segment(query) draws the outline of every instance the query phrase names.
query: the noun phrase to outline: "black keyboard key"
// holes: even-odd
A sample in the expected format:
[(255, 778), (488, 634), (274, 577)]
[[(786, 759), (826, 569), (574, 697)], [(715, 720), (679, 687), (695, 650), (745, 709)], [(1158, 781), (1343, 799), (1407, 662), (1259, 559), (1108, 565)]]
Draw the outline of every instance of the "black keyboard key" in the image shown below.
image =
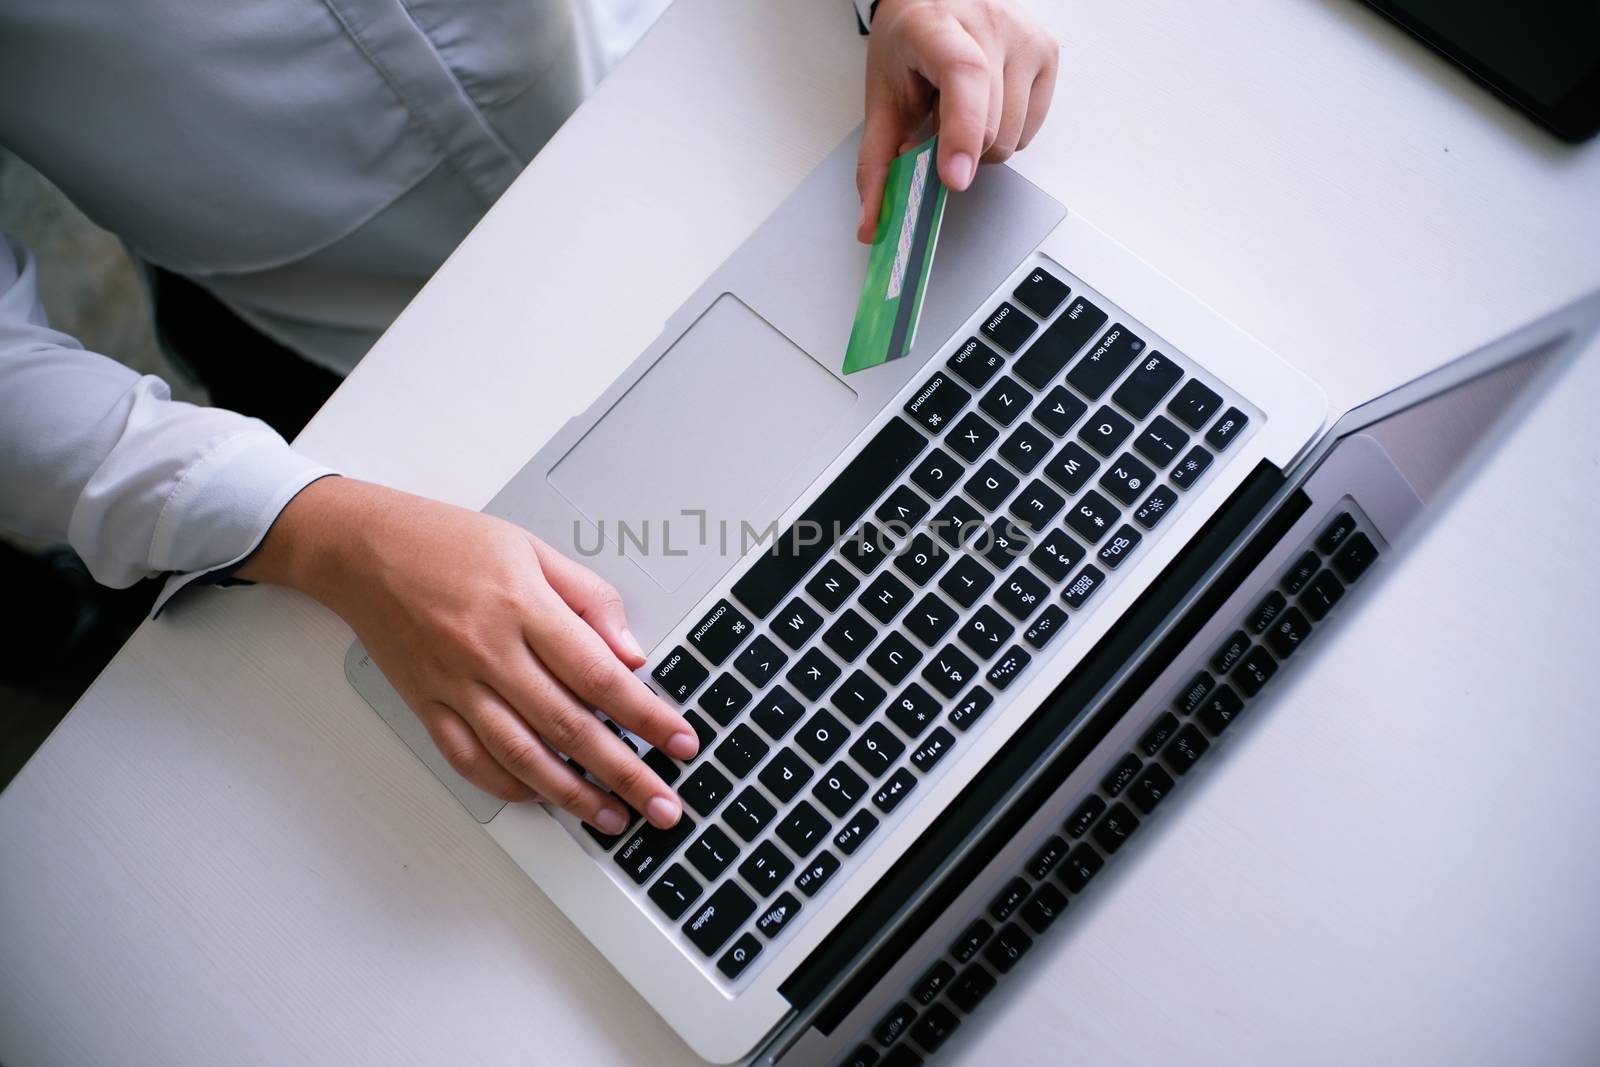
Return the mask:
[(845, 662), (852, 662), (865, 652), (879, 633), (869, 622), (853, 609), (845, 609), (823, 634), (823, 643)]
[(908, 639), (898, 632), (890, 631), (867, 658), (868, 665), (881, 676), (892, 684), (897, 684), (904, 680), (922, 659), (922, 652)]
[(953, 378), (941, 372), (933, 375), (906, 403), (903, 409), (912, 420), (936, 435), (942, 434), (950, 422), (971, 399), (972, 394)]
[(1270, 592), (1256, 607), (1247, 619), (1247, 629), (1257, 636), (1266, 632), (1287, 607), (1287, 602), (1282, 594), (1274, 590)]
[(1333, 558), (1333, 566), (1341, 578), (1348, 583), (1358, 579), (1377, 557), (1377, 549), (1366, 533), (1356, 532)]
[(954, 698), (966, 685), (977, 670), (977, 665), (953, 644), (948, 644), (932, 657), (922, 672), (923, 679), (938, 692), (948, 698)]
[(971, 537), (984, 528), (982, 514), (962, 497), (958, 496), (951, 499), (929, 522), (932, 531), (943, 543), (952, 548), (961, 549)]
[(928, 440), (903, 418), (892, 417), (776, 541), (732, 587), (733, 598), (761, 619), (768, 615), (833, 546), (841, 531), (849, 529), (878, 497), (893, 484), (925, 448)]
[(957, 977), (950, 990), (950, 1001), (964, 1012), (971, 1014), (996, 986), (996, 980), (992, 974), (980, 964), (974, 964), (969, 966)]
[(1058, 385), (1053, 387), (1033, 410), (1033, 419), (1056, 437), (1064, 436), (1088, 410), (1086, 403), (1066, 388)]
[(921, 1067), (926, 1061), (907, 1043), (902, 1043), (891, 1047), (877, 1067)]
[(1202, 476), (1212, 463), (1213, 455), (1198, 445), (1190, 449), (1180, 462), (1167, 474), (1172, 485), (1180, 489), (1188, 489)]
[(895, 546), (894, 539), (888, 536), (873, 523), (868, 522), (840, 545), (839, 556), (861, 573), (868, 576), (887, 558)]
[(678, 919), (695, 899), (703, 893), (703, 887), (682, 864), (674, 863), (658, 878), (648, 891), (648, 895), (669, 919)]
[(1101, 457), (1108, 457), (1115, 453), (1133, 430), (1133, 424), (1108, 406), (1102, 406), (1089, 419), (1079, 431), (1078, 438)]
[(717, 962), (718, 969), (730, 979), (737, 978), (761, 950), (761, 944), (751, 933), (744, 933)]
[(1044, 530), (1065, 505), (1065, 498), (1040, 480), (1034, 479), (1013, 501), (1009, 509), (1011, 515), (1036, 532)]
[(1075, 442), (1068, 442), (1062, 446), (1050, 460), (1042, 474), (1069, 494), (1074, 494), (1081, 490), (1099, 466), (1099, 461), (1089, 454), (1082, 446)]
[(1124, 788), (1136, 778), (1142, 765), (1137, 755), (1130, 753), (1120, 759), (1102, 781), (1102, 788), (1107, 796), (1116, 798)]
[(1005, 690), (1031, 661), (1031, 655), (1019, 646), (1012, 645), (989, 669), (985, 676), (987, 683), (997, 689)]
[[(867, 783), (846, 764), (841, 761), (836, 763), (827, 771), (813, 788), (812, 795), (837, 817), (842, 817), (857, 803), (863, 799), (868, 789)], [(848, 853), (854, 851), (836, 838), (834, 842)]]
[(773, 740), (779, 740), (800, 721), (805, 707), (782, 686), (777, 686), (767, 693), (757, 705), (751, 716), (751, 721)]
[[(639, 814), (630, 806), (623, 802), (626, 821), (623, 829), (616, 834), (606, 834), (587, 823), (582, 824), (584, 831), (598, 844), (604, 849), (608, 850), (622, 840), (630, 836), (639, 820)], [(569, 764), (576, 772), (581, 766), (569, 760)]]
[(1248, 424), (1248, 416), (1236, 407), (1230, 407), (1205, 435), (1205, 442), (1218, 452), (1224, 451)]
[(1029, 556), (1030, 563), (1054, 582), (1064, 581), (1074, 566), (1083, 560), (1086, 550), (1063, 531), (1057, 530), (1050, 532), (1039, 544)]
[(1159, 764), (1152, 763), (1145, 767), (1138, 779), (1129, 790), (1128, 798), (1141, 813), (1147, 815), (1161, 802), (1174, 786), (1174, 781)]
[(1037, 329), (1037, 323), (1008, 302), (1003, 301), (998, 308), (981, 326), (981, 332), (1007, 353), (1015, 353)]
[(709, 762), (703, 762), (691, 773), (689, 777), (677, 791), (684, 803), (703, 815), (711, 813), (730, 792), (732, 784), (728, 778)]
[(1299, 603), (1314, 620), (1320, 621), (1344, 595), (1344, 587), (1332, 571), (1324, 569), (1310, 583), (1299, 599)]
[(837, 1067), (877, 1067), (880, 1058), (877, 1050), (867, 1043), (862, 1043), (855, 1048), (842, 1060), (838, 1062)]
[(987, 921), (980, 918), (973, 921), (964, 929), (950, 948), (950, 954), (958, 964), (964, 964), (972, 959), (993, 934), (993, 928)]
[(1105, 815), (1091, 832), (1096, 844), (1106, 853), (1115, 853), (1139, 826), (1139, 821), (1125, 805), (1118, 802), (1112, 804)]
[(805, 697), (813, 701), (818, 700), (841, 675), (841, 669), (820, 648), (812, 648), (805, 652), (785, 676), (787, 681)]
[(1147, 530), (1153, 529), (1172, 509), (1178, 499), (1177, 495), (1165, 485), (1158, 485), (1134, 513), (1133, 519)]
[(644, 884), (687, 837), (693, 832), (695, 821), (684, 814), (671, 828), (662, 829), (646, 824), (633, 834), (613, 855), (615, 862), (636, 884)]
[(789, 658), (779, 647), (764, 634), (759, 634), (734, 660), (735, 669), (757, 689), (762, 688), (775, 677)]
[(951, 355), (945, 366), (974, 389), (982, 389), (1003, 365), (1004, 360), (1001, 355), (975, 337), (970, 337)]
[(1192, 679), (1187, 687), (1177, 697), (1177, 709), (1184, 714), (1191, 714), (1200, 706), (1216, 684), (1212, 675), (1202, 670)]
[(1289, 607), (1266, 633), (1265, 638), (1273, 653), (1280, 659), (1288, 657), (1310, 634), (1312, 628), (1310, 622), (1298, 608)]
[(1105, 583), (1105, 574), (1093, 565), (1086, 565), (1075, 577), (1063, 592), (1062, 599), (1067, 606), (1075, 610), (1082, 610), (1083, 606)]
[(1337, 515), (1319, 535), (1315, 543), (1316, 550), (1324, 555), (1333, 555), (1357, 529), (1357, 524), (1352, 514), (1347, 511)]
[(915, 585), (924, 585), (938, 572), (947, 558), (946, 550), (926, 533), (920, 531), (896, 553), (893, 560), (894, 566)]
[(990, 459), (978, 468), (964, 485), (965, 492), (983, 509), (992, 512), (997, 511), (1019, 484), (1019, 479), (996, 460)]
[(732, 880), (725, 882), (704, 901), (682, 928), (689, 940), (703, 953), (708, 956), (714, 952), (755, 913), (756, 902)]
[(685, 858), (708, 880), (718, 878), (739, 854), (738, 845), (718, 826), (710, 824), (686, 851)]
[(1124, 524), (1101, 548), (1098, 554), (1099, 561), (1110, 569), (1117, 569), (1134, 550), (1142, 540), (1142, 536), (1132, 525)]
[(1029, 877), (1037, 881), (1042, 881), (1065, 857), (1069, 847), (1066, 840), (1057, 835), (1051, 835), (1032, 856), (1025, 869)]
[(992, 385), (979, 402), (979, 408), (1003, 427), (1007, 427), (1026, 411), (1032, 400), (1032, 393), (1009, 376), (1004, 375)]
[(781, 803), (786, 803), (794, 797), (814, 775), (814, 769), (792, 749), (786, 748), (779, 751), (762, 769), (758, 775), (758, 781)]
[(891, 769), (905, 749), (905, 745), (883, 722), (873, 722), (849, 748), (850, 757), (872, 778), (880, 777)]
[(963, 608), (969, 607), (978, 600), (995, 580), (995, 575), (973, 556), (961, 556), (939, 579), (938, 586)]
[(910, 1027), (917, 1014), (916, 1010), (908, 1003), (902, 1001), (895, 1004), (873, 1029), (873, 1037), (881, 1046), (888, 1047), (900, 1038)]
[(1281, 585), (1285, 592), (1292, 596), (1298, 593), (1316, 576), (1321, 567), (1321, 563), (1315, 552), (1307, 551), (1299, 557), (1282, 580)]
[(701, 655), (714, 666), (720, 665), (749, 634), (752, 627), (749, 619), (728, 600), (722, 598), (691, 631), (689, 635), (690, 642)]
[(954, 746), (955, 738), (942, 726), (937, 726), (911, 754), (910, 761), (918, 770), (925, 773), (933, 768)]
[(771, 624), (774, 633), (791, 649), (797, 649), (806, 643), (821, 625), (822, 617), (818, 612), (799, 597), (792, 599)]
[(1023, 636), (1025, 641), (1036, 650), (1043, 649), (1068, 623), (1068, 614), (1058, 606), (1052, 604), (1046, 606), (1028, 627)]
[(1048, 318), (1071, 292), (1067, 284), (1040, 268), (1035, 268), (1013, 292), (1014, 299), (1042, 319)]
[(736, 778), (746, 777), (768, 752), (768, 746), (750, 726), (740, 722), (715, 748), (716, 759)]
[(1049, 589), (1045, 583), (1025, 567), (1019, 567), (1006, 578), (994, 597), (994, 601), (999, 607), (1019, 620), (1025, 620), (1035, 611), (1048, 595)]
[(950, 984), (955, 975), (955, 969), (948, 961), (940, 960), (921, 976), (912, 989), (912, 996), (922, 1007), (931, 1004)]
[(772, 841), (762, 841), (738, 867), (740, 875), (759, 897), (765, 897), (778, 889), (793, 870), (793, 863)]
[(938, 501), (959, 481), (964, 469), (961, 463), (942, 449), (935, 447), (928, 455), (911, 473), (911, 481), (932, 499)]
[(1099, 480), (1099, 484), (1114, 498), (1127, 506), (1132, 506), (1150, 486), (1154, 478), (1154, 473), (1151, 468), (1130, 453), (1124, 452), (1113, 462)]
[(1030, 887), (1027, 881), (1017, 876), (1005, 885), (988, 906), (988, 912), (996, 922), (1003, 923), (1021, 906), (1028, 896)]
[(980, 686), (970, 691), (962, 702), (953, 709), (948, 717), (951, 724), (964, 731), (971, 727), (993, 703), (993, 697)]
[(1180, 775), (1186, 773), (1208, 748), (1210, 743), (1192, 722), (1183, 726), (1164, 750), (1162, 754), (1168, 765)]
[(890, 622), (911, 600), (911, 590), (899, 579), (886, 571), (871, 582), (857, 602), (880, 622)]
[(897, 541), (902, 541), (922, 518), (928, 513), (930, 505), (909, 486), (902, 485), (893, 490), (873, 513), (883, 526), (889, 537)]
[(687, 700), (709, 676), (709, 671), (682, 646), (675, 646), (652, 672), (652, 677), (665, 695), (680, 704)]
[(1226, 683), (1217, 687), (1200, 706), (1197, 713), (1198, 720), (1213, 735), (1220, 735), (1244, 710), (1244, 703), (1236, 691)]
[(947, 434), (946, 442), (955, 453), (969, 463), (977, 460), (999, 438), (999, 431), (975, 411), (964, 415)]
[(1106, 313), (1080, 296), (1040, 336), (1017, 362), (1014, 368), (1019, 378), (1040, 389), (1058, 375), (1076, 353), (1085, 346), (1107, 321)]
[(782, 930), (801, 909), (801, 902), (790, 893), (785, 892), (765, 908), (757, 919), (756, 928), (764, 936), (769, 939), (776, 938)]
[(1120, 323), (1112, 326), (1093, 348), (1073, 366), (1067, 375), (1066, 381), (1089, 399), (1098, 399), (1144, 350), (1144, 342)]
[(1225, 674), (1238, 662), (1250, 646), (1249, 637), (1241, 630), (1233, 633), (1217, 650), (1213, 655), (1210, 662), (1211, 669), (1220, 675)]
[(735, 719), (751, 699), (751, 692), (731, 674), (725, 672), (703, 692), (698, 703), (699, 708), (721, 725), (726, 726)]
[(683, 766), (659, 750), (652, 748), (642, 758), (642, 762), (659, 776), (666, 784), (670, 785), (682, 775)]
[(1015, 626), (987, 604), (976, 611), (958, 633), (960, 641), (984, 660), (991, 658), (1002, 650), (1015, 631)]
[(1113, 394), (1113, 402), (1138, 420), (1144, 419), (1175, 386), (1183, 376), (1183, 370), (1175, 363), (1158, 352), (1150, 352)]
[(834, 754), (849, 736), (850, 730), (826, 709), (817, 709), (797, 733), (796, 741), (818, 763), (824, 762)]
[(815, 896), (840, 867), (840, 860), (830, 851), (824, 850), (810, 860), (795, 881), (795, 885), (807, 897)]
[(925, 644), (932, 646), (954, 625), (958, 618), (958, 613), (936, 594), (928, 593), (921, 598), (908, 613), (904, 621), (905, 628)]
[(1198, 379), (1190, 379), (1167, 406), (1167, 411), (1192, 430), (1200, 431), (1221, 406), (1222, 398)]
[(911, 738), (915, 739), (940, 715), (941, 703), (916, 683), (911, 683), (890, 706), (887, 712), (889, 719)]
[(755, 840), (776, 814), (775, 808), (758, 790), (751, 786), (746, 788), (732, 800), (721, 816), (724, 823), (746, 842)]
[(1147, 757), (1154, 757), (1166, 742), (1179, 728), (1179, 720), (1170, 712), (1162, 712), (1141, 737), (1138, 743), (1138, 748)]
[(1159, 469), (1166, 469), (1178, 456), (1189, 443), (1189, 435), (1164, 416), (1157, 416), (1134, 441), (1133, 449)]
[(1072, 838), (1082, 837), (1105, 810), (1107, 803), (1097, 795), (1091, 794), (1076, 807), (1064, 824), (1064, 828)]
[(879, 825), (878, 818), (864, 808), (859, 811), (834, 835), (833, 844), (846, 855), (852, 855)]
[(1235, 668), (1230, 676), (1233, 682), (1247, 698), (1254, 697), (1279, 669), (1277, 663), (1263, 647), (1258, 645), (1251, 648)]
[(927, 1054), (935, 1053), (953, 1031), (959, 1026), (960, 1020), (949, 1008), (942, 1004), (934, 1004), (913, 1026), (910, 1032), (912, 1037)]
[(874, 794), (873, 803), (886, 814), (892, 812), (917, 783), (915, 775), (907, 769), (902, 767), (896, 770), (886, 783)]
[(852, 722), (859, 724), (867, 719), (886, 698), (887, 693), (878, 683), (864, 672), (859, 670), (852, 673), (834, 692), (830, 700), (832, 706)]
[(1092, 545), (1097, 544), (1119, 524), (1122, 515), (1113, 505), (1096, 491), (1090, 490), (1072, 506), (1065, 521), (1070, 529)]
[(836, 560), (829, 559), (807, 583), (805, 587), (808, 594), (827, 612), (837, 611), (859, 585), (859, 579)]
[(1069, 853), (1058, 875), (1061, 882), (1070, 892), (1081, 893), (1093, 877), (1104, 865), (1103, 859), (1093, 848), (1086, 844), (1080, 844)]
[(1012, 565), (1026, 552), (1029, 542), (1027, 531), (1019, 524), (1008, 518), (1002, 518), (974, 535), (968, 546), (969, 550), (976, 552), (997, 570), (1003, 571)]
[(1040, 887), (1022, 908), (1019, 918), (1037, 934), (1043, 934), (1055, 919), (1068, 906), (1068, 899), (1058, 888), (1046, 882)]
[(1018, 924), (1008, 924), (1000, 929), (984, 950), (984, 959), (1000, 974), (1008, 973), (1028, 950), (1032, 947), (1033, 940)]
[(1048, 456), (1053, 443), (1050, 438), (1030, 422), (1025, 421), (1016, 428), (999, 449), (999, 455), (1021, 473), (1028, 474)]

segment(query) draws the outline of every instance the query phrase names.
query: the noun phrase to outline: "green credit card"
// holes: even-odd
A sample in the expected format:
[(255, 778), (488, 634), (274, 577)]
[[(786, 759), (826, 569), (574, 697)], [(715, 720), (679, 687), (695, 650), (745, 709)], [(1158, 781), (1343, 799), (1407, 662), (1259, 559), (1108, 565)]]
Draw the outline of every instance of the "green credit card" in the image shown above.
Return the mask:
[(939, 177), (936, 164), (937, 136), (897, 157), (890, 165), (878, 222), (842, 372), (849, 374), (905, 356), (912, 347), (948, 192)]

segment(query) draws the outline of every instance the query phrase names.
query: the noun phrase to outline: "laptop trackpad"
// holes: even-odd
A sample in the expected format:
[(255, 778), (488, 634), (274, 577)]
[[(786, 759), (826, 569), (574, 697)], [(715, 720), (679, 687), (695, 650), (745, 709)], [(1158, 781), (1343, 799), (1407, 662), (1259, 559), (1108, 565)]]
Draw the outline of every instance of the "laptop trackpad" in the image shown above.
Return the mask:
[(710, 555), (741, 555), (741, 528), (762, 531), (809, 482), (819, 466), (809, 454), (854, 403), (856, 393), (732, 294), (723, 293), (549, 471), (548, 483), (602, 533), (607, 553), (623, 552), (667, 592), (677, 590)]

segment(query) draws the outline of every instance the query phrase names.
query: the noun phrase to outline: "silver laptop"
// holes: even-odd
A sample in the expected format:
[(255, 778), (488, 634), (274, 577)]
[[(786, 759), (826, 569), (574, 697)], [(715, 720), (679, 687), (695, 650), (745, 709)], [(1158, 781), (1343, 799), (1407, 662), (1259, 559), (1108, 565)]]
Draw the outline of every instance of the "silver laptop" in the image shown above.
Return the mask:
[[(1600, 317), (1600, 293), (1347, 416), (1327, 433), (1322, 392), (1287, 364), (1007, 166), (988, 168), (971, 191), (952, 197), (910, 356), (845, 378), (840, 371), (866, 255), (840, 220), (855, 218), (855, 135), (834, 151), (673, 316), (660, 336), (592, 406), (561, 428), (487, 507), (585, 562), (619, 588), (649, 660), (640, 676), (688, 716), (703, 739), (700, 756), (683, 765), (621, 731), (685, 800), (685, 818), (666, 832), (638, 823), (612, 838), (544, 806), (504, 804), (457, 777), (358, 644), (346, 659), (350, 680), (443, 784), (694, 1050), (711, 1062), (915, 1063), (932, 1054), (1296, 654), (1379, 560), (1471, 443), (1541, 369), (1579, 346)], [(1430, 399), (1477, 406), (1477, 416), (1440, 418)]]

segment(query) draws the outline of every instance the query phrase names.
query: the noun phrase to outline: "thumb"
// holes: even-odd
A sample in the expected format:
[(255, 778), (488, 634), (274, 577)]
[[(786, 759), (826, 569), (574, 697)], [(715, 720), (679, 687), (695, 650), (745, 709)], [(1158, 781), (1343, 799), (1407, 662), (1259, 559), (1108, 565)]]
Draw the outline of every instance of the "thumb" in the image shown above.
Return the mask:
[(546, 580), (559, 597), (601, 637), (622, 662), (633, 670), (645, 662), (644, 652), (628, 627), (623, 602), (616, 589), (594, 572), (531, 535)]

